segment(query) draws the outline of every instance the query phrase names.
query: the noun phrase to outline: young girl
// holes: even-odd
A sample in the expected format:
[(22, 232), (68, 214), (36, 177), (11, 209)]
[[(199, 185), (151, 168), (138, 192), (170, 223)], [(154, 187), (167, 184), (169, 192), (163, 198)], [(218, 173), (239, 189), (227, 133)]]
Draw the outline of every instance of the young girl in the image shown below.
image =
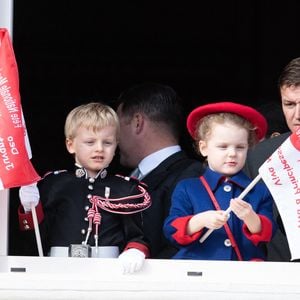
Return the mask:
[(76, 107), (68, 114), (65, 124), (66, 147), (69, 153), (74, 157), (75, 167), (72, 171), (60, 170), (48, 174), (37, 184), (21, 187), (19, 192), (22, 205), (19, 210), (20, 230), (31, 231), (33, 226), (30, 210), (32, 201), (35, 205), (40, 226), (43, 249), (46, 255), (56, 256), (67, 255), (70, 250), (70, 256), (83, 257), (96, 256), (105, 251), (105, 257), (116, 257), (121, 251), (120, 258), (124, 268), (124, 272), (132, 272), (140, 269), (144, 260), (149, 254), (149, 250), (143, 234), (141, 216), (138, 212), (150, 206), (150, 197), (143, 186), (136, 179), (119, 176), (109, 176), (106, 169), (113, 159), (119, 138), (119, 123), (117, 115), (113, 109), (100, 103), (90, 103)]
[[(221, 102), (200, 106), (191, 112), (187, 120), (187, 126), (190, 134), (195, 139), (198, 150), (207, 160), (208, 165), (203, 175), (199, 178), (192, 178), (181, 181), (176, 187), (174, 191), (169, 215), (164, 224), (164, 235), (180, 249), (173, 258), (212, 260), (265, 260), (264, 243), (269, 242), (275, 230), (272, 213), (272, 197), (265, 185), (261, 183), (256, 184), (243, 199), (237, 198), (251, 181), (242, 171), (249, 146), (264, 138), (267, 128), (266, 120), (260, 113), (248, 106), (230, 102)], [(209, 228), (214, 231), (202, 243), (198, 241)], [(225, 212), (229, 206), (232, 212), (228, 216)]]

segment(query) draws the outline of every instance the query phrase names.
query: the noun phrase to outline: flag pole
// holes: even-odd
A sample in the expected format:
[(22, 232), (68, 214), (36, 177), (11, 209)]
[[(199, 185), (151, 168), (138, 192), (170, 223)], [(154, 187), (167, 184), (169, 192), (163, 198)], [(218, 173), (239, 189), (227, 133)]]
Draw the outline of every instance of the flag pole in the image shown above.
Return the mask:
[[(238, 198), (241, 199), (243, 199), (248, 193), (256, 184), (261, 178), (261, 176), (259, 173), (252, 181), (239, 196)], [(214, 229), (210, 229), (200, 238), (199, 242), (202, 243), (206, 240), (208, 236), (212, 233)], [(231, 212), (231, 208), (229, 206), (225, 212), (227, 215)]]
[(31, 203), (31, 209), (32, 215), (34, 226), (35, 233), (36, 239), (38, 250), (39, 256), (42, 257), (43, 257), (43, 252), (41, 240), (39, 229), (37, 217), (36, 211), (34, 203)]

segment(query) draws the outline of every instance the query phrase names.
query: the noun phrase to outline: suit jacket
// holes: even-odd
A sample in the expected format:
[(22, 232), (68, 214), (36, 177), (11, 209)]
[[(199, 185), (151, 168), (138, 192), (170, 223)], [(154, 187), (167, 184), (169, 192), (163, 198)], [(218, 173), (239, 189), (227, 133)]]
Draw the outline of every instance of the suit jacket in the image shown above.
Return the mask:
[[(263, 141), (256, 145), (253, 149), (249, 150), (247, 157), (246, 163), (244, 169), (245, 173), (251, 178), (255, 178), (258, 173), (259, 168), (266, 160), (288, 137), (292, 133), (288, 132), (275, 137), (270, 138)], [(274, 203), (273, 213), (274, 211), (274, 216), (277, 220), (280, 230), (277, 231), (271, 242), (267, 244), (267, 260), (272, 261), (290, 261), (291, 256), (286, 236), (285, 236), (282, 224), (276, 205)]]
[(203, 172), (202, 163), (194, 159), (189, 158), (183, 151), (180, 151), (170, 156), (143, 178), (142, 181), (147, 184), (149, 193), (152, 200), (152, 205), (146, 210), (142, 212), (144, 232), (146, 238), (150, 246), (151, 258), (171, 258), (177, 251), (177, 249), (167, 241), (163, 234), (163, 224), (166, 217), (168, 216), (171, 203), (171, 196), (176, 185), (181, 179), (200, 176)]
[(247, 158), (244, 169), (245, 173), (251, 178), (255, 178), (258, 173), (259, 168), (266, 160), (288, 137), (288, 136), (292, 133), (288, 132), (272, 138), (269, 138), (257, 144), (254, 148), (249, 150), (247, 157)]

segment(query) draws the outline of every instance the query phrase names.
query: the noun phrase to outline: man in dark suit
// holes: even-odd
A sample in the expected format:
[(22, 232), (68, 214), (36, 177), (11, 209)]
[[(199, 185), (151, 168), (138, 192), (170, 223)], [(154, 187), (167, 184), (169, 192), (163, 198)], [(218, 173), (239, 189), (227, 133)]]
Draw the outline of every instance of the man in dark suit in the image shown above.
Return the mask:
[[(281, 97), (281, 103), (284, 116), (288, 127), (290, 131), (275, 137), (267, 139), (258, 144), (254, 149), (250, 150), (246, 161), (245, 170), (248, 175), (253, 178), (258, 174), (258, 169), (265, 161), (289, 136), (293, 132), (300, 126), (300, 57), (298, 57), (289, 62), (282, 72), (278, 81), (278, 85)], [(289, 261), (291, 257), (286, 237), (284, 234), (283, 226), (280, 226), (282, 231), (278, 230), (276, 235), (268, 246), (268, 260), (273, 261)], [(275, 216), (279, 214), (276, 207), (274, 207)], [(279, 225), (281, 225), (281, 219), (278, 218)]]
[(170, 87), (165, 85), (154, 83), (145, 83), (130, 88), (122, 93), (118, 100), (118, 107), (117, 111), (120, 119), (121, 131), (121, 135), (119, 143), (120, 155), (120, 163), (127, 168), (135, 169), (131, 175), (136, 177), (147, 184), (152, 200), (152, 206), (143, 212), (143, 221), (145, 237), (149, 240), (151, 255), (152, 258), (171, 258), (177, 251), (165, 238), (162, 230), (164, 221), (168, 214), (173, 190), (178, 181), (184, 178), (191, 177), (200, 176), (202, 172), (202, 163), (194, 159), (188, 157), (179, 144), (181, 129), (185, 128), (185, 122), (182, 115), (183, 110), (181, 104), (180, 99), (175, 91)]

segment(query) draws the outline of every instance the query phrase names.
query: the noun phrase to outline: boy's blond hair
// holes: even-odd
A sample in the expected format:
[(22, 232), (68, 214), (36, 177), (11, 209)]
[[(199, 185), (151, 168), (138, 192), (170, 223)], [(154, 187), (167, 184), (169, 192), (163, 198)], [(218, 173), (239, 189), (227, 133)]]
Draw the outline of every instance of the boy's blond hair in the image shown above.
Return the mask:
[(100, 130), (105, 127), (110, 126), (115, 126), (117, 129), (117, 141), (119, 138), (120, 126), (118, 117), (116, 113), (110, 106), (103, 104), (99, 102), (93, 102), (81, 105), (76, 107), (70, 111), (66, 118), (64, 130), (66, 139), (73, 139), (76, 135), (77, 129), (80, 127), (84, 127), (96, 131)]

